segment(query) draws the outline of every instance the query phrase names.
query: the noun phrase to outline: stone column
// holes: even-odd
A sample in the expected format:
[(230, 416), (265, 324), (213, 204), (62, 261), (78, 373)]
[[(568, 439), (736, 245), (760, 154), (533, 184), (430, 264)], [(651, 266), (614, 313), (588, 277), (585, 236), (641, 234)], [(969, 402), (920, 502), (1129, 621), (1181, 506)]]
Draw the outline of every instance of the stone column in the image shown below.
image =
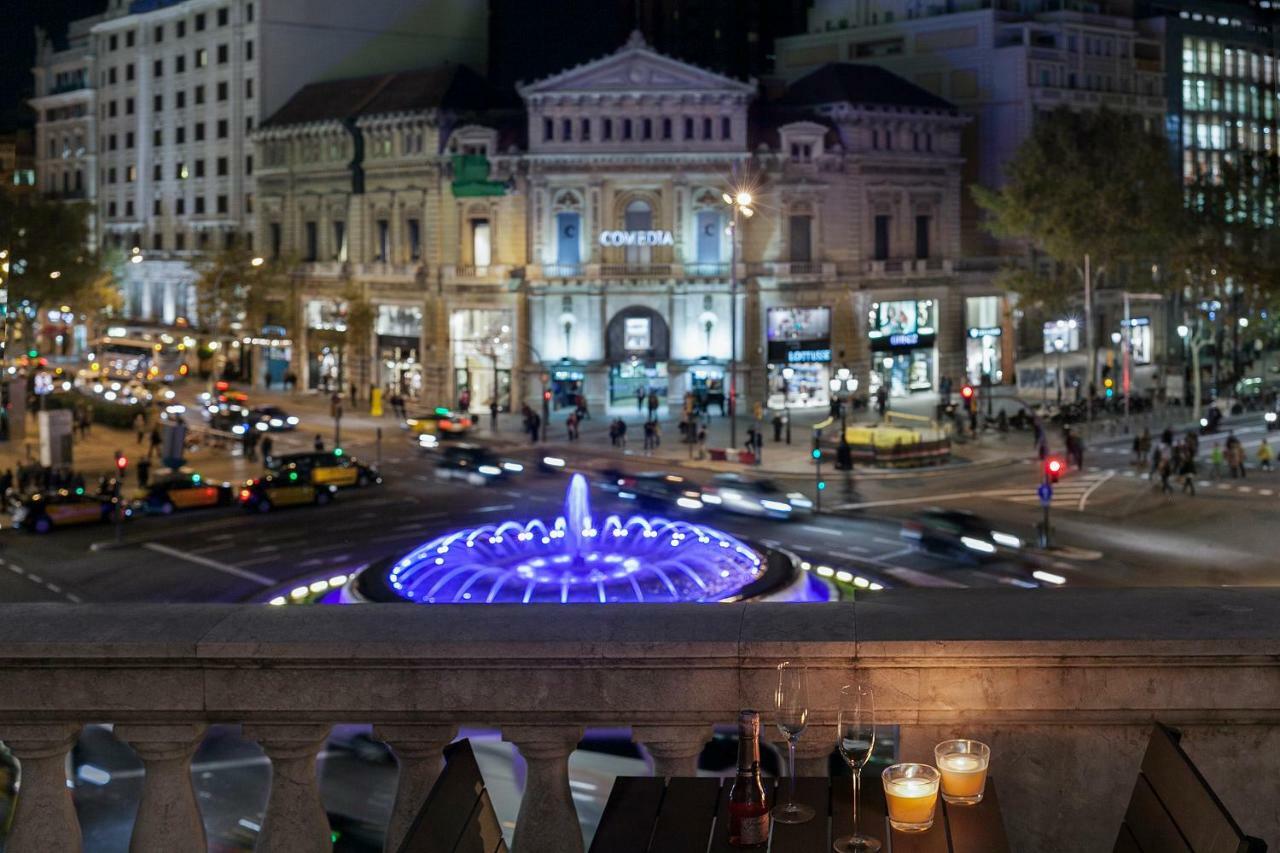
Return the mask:
[(332, 848), (328, 818), (321, 801), (316, 774), (316, 758), (324, 743), (331, 727), (319, 724), (276, 724), (245, 725), (244, 736), (259, 742), (271, 761), (272, 769), (270, 792), (265, 816), (255, 851), (259, 853), (328, 853)]
[(632, 738), (635, 742), (643, 744), (653, 758), (655, 777), (678, 776), (692, 776), (696, 774), (697, 760), (712, 735), (711, 725), (656, 725), (652, 726), (635, 726), (632, 730)]
[(397, 793), (385, 837), (384, 850), (397, 851), (442, 770), (442, 751), (456, 736), (457, 726), (433, 725), (394, 724), (374, 726), (374, 737), (387, 743), (397, 758), (399, 769)]
[(504, 726), (503, 737), (517, 746), (527, 765), (526, 783), (517, 819), (512, 848), (513, 853), (581, 853), (584, 849), (581, 829), (569, 786), (567, 760), (582, 736), (583, 728), (573, 726), (534, 726)]
[(67, 753), (79, 735), (81, 726), (68, 724), (30, 725), (6, 726), (3, 732), (5, 742), (19, 762), (20, 793), (16, 800), (13, 822), (5, 849), (9, 853), (45, 853), (49, 851), (80, 851), (82, 838), (66, 774)]
[(144, 762), (145, 772), (142, 794), (129, 849), (135, 853), (164, 849), (203, 850), (207, 845), (200, 811), (192, 785), (190, 762), (206, 731), (205, 724), (175, 725), (124, 725), (116, 727), (114, 732), (117, 737), (130, 745)]

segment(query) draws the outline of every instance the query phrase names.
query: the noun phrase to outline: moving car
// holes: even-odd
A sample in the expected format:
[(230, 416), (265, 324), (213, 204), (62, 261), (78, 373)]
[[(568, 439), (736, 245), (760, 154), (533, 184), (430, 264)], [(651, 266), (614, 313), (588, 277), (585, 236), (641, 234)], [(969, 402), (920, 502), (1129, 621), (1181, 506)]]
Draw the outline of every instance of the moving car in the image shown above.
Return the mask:
[(621, 499), (634, 501), (651, 509), (664, 510), (698, 510), (703, 508), (702, 491), (698, 485), (682, 476), (660, 472), (631, 473), (614, 470), (602, 471), (605, 478), (603, 486), (606, 490), (615, 492)]
[[(111, 521), (119, 499), (109, 494), (88, 494), (82, 489), (62, 489), (22, 496), (10, 513), (13, 527), (44, 534), (56, 527)], [(126, 508), (126, 515), (130, 514)]]
[(437, 465), (436, 473), (438, 480), (459, 479), (474, 485), (484, 485), (502, 480), (523, 471), (523, 464), (502, 460), (488, 448), (473, 444), (455, 444), (445, 448)]
[(359, 487), (382, 483), (382, 477), (376, 469), (348, 455), (340, 448), (333, 451), (302, 452), (273, 456), (265, 465), (269, 470), (284, 471), (291, 469), (310, 476), (311, 480), (318, 486)]
[(705, 505), (716, 506), (730, 512), (781, 519), (792, 518), (812, 510), (812, 502), (800, 492), (786, 492), (773, 480), (747, 478), (735, 473), (724, 473), (714, 476), (711, 486), (702, 490), (702, 500)]
[(135, 506), (149, 513), (168, 515), (176, 511), (230, 505), (233, 501), (233, 489), (230, 483), (217, 483), (206, 480), (198, 473), (184, 472), (171, 472), (158, 477), (137, 493), (134, 502)]
[(1002, 554), (1020, 553), (1023, 541), (1015, 535), (994, 529), (987, 521), (968, 511), (932, 508), (923, 511), (902, 523), (901, 536), (926, 551), (966, 557), (972, 560), (979, 560)]
[(267, 512), (278, 506), (315, 505), (324, 505), (330, 502), (337, 490), (336, 486), (329, 485), (321, 486), (313, 483), (310, 476), (291, 468), (246, 482), (239, 492), (239, 501), (245, 509)]
[(245, 416), (246, 421), (253, 424), (260, 431), (287, 431), (295, 429), (300, 421), (298, 417), (290, 415), (278, 406), (266, 405), (250, 409)]
[(474, 421), (470, 413), (454, 411), (444, 407), (438, 407), (430, 412), (411, 415), (406, 420), (406, 428), (413, 434), (431, 434), (439, 437), (450, 436), (460, 436), (469, 432), (474, 427)]

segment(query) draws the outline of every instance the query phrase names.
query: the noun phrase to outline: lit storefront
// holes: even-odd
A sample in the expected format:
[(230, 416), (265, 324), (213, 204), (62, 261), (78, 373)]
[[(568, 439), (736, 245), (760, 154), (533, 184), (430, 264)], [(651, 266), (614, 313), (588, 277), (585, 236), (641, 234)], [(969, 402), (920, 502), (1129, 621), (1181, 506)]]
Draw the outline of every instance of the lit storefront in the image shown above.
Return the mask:
[(378, 305), (375, 330), (378, 356), (378, 384), (389, 393), (397, 392), (411, 399), (417, 399), (422, 393), (423, 377), (420, 353), (420, 336), (423, 318), (422, 308), (415, 306), (391, 305)]
[(470, 409), (478, 411), (487, 410), (495, 398), (502, 411), (511, 411), (511, 389), (514, 352), (513, 339), (513, 315), (508, 309), (455, 309), (450, 316), (450, 330), (455, 403), (466, 401)]
[(349, 371), (347, 366), (345, 349), (347, 325), (346, 321), (348, 306), (344, 299), (313, 299), (306, 302), (308, 388), (329, 391), (343, 391)]
[(606, 358), (609, 364), (609, 406), (623, 406), (654, 393), (665, 406), (668, 389), (668, 361), (670, 357), (670, 331), (666, 320), (655, 310), (642, 306), (632, 306), (619, 311), (606, 327)]
[(831, 376), (830, 307), (816, 307), (775, 307), (767, 310), (767, 346), (769, 391), (768, 404), (770, 408), (828, 407), (830, 402), (829, 389)]
[(1004, 376), (1002, 349), (1003, 328), (1002, 324), (1001, 297), (996, 296), (967, 297), (965, 305), (966, 335), (965, 339), (966, 377), (970, 383), (980, 384), (985, 375), (992, 384), (1002, 384)]
[(936, 343), (936, 303), (932, 300), (899, 300), (873, 303), (868, 316), (870, 347), (872, 354), (872, 367), (869, 392), (873, 395), (883, 386), (887, 386), (891, 397), (906, 396), (912, 393), (932, 390), (935, 386), (937, 356)]

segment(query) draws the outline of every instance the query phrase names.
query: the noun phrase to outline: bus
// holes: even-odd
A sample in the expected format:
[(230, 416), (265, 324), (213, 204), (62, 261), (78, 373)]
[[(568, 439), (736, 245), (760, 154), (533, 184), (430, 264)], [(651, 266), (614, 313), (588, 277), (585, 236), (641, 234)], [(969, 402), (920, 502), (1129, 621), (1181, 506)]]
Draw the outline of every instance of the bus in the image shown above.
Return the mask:
[(168, 383), (187, 374), (189, 369), (185, 359), (185, 348), (159, 340), (155, 341), (131, 337), (104, 336), (96, 341), (87, 356), (90, 371), (104, 378), (115, 379), (136, 379)]

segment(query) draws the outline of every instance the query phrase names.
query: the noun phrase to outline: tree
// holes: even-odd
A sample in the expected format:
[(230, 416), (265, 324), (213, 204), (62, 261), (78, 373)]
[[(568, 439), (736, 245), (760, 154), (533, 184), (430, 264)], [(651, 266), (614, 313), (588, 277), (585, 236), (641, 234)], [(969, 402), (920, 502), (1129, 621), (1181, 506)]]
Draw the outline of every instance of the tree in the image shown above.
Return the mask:
[[(1023, 282), (1029, 289), (1043, 293), (1044, 302), (1074, 301), (1075, 282), (1061, 273), (1062, 266), (1119, 282), (1129, 269), (1147, 269), (1167, 256), (1176, 243), (1184, 222), (1182, 193), (1171, 169), (1170, 150), (1166, 138), (1145, 129), (1138, 117), (1106, 110), (1075, 112), (1062, 107), (1037, 120), (1031, 134), (1007, 165), (1005, 185), (997, 192), (978, 186), (971, 188), (976, 201), (989, 215), (985, 228), (998, 237), (1027, 241), (1059, 264), (1052, 276)], [(1088, 328), (1090, 376), (1095, 376), (1092, 328)]]
[(0, 252), (4, 253), (0, 270), (19, 337), (26, 337), (28, 323), (45, 307), (66, 305), (89, 320), (119, 304), (112, 294), (110, 274), (105, 271), (100, 257), (88, 250), (87, 205), (48, 201), (29, 195), (20, 196), (9, 187), (0, 187)]
[(237, 244), (208, 255), (199, 265), (199, 275), (195, 282), (196, 301), (199, 321), (217, 345), (214, 349), (214, 367), (210, 381), (217, 378), (225, 369), (227, 343), (233, 332), (240, 333), (259, 330), (270, 319), (287, 326), (293, 317), (292, 279), (287, 263), (265, 261), (243, 245)]

